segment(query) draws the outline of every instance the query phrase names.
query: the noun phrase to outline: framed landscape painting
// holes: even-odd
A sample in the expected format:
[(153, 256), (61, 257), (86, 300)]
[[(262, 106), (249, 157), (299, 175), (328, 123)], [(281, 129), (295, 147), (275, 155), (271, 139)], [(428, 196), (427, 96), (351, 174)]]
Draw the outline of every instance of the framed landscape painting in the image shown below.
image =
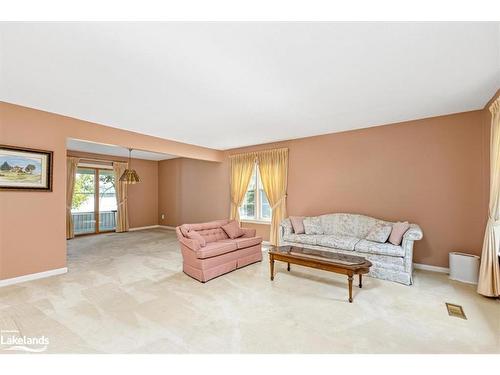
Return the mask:
[(38, 150), (4, 145), (0, 145), (0, 190), (19, 190), (42, 191), (52, 191), (52, 167), (53, 151)]

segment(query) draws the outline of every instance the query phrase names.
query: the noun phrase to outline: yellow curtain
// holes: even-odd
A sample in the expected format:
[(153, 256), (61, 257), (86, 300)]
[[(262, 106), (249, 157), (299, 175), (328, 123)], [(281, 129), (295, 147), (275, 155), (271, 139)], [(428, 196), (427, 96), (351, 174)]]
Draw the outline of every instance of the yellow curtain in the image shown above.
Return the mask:
[(127, 197), (128, 185), (125, 183), (119, 180), (125, 170), (128, 166), (128, 163), (122, 162), (113, 162), (113, 168), (115, 180), (115, 188), (117, 204), (116, 228), (116, 232), (125, 232), (129, 230), (128, 215), (128, 208)]
[(490, 107), (490, 111), (492, 116), (491, 128), (490, 151), (490, 192), (488, 220), (483, 245), (478, 286), (477, 290), (480, 294), (491, 297), (496, 297), (500, 295), (500, 271), (498, 254), (499, 252), (499, 241), (498, 232), (500, 221), (500, 98), (497, 98)]
[(286, 216), (286, 204), (288, 165), (288, 148), (269, 150), (257, 153), (257, 159), (263, 187), (269, 202), (272, 209), (272, 217), (270, 235), (270, 243), (273, 245), (279, 245), (279, 226), (281, 222)]
[(67, 157), (67, 171), (66, 194), (66, 235), (67, 239), (74, 238), (74, 233), (73, 222), (71, 212), (74, 189), (76, 174), (79, 158), (73, 157)]
[(230, 156), (231, 176), (231, 199), (230, 218), (239, 221), (239, 207), (242, 203), (248, 186), (250, 181), (255, 163), (255, 153), (248, 153)]

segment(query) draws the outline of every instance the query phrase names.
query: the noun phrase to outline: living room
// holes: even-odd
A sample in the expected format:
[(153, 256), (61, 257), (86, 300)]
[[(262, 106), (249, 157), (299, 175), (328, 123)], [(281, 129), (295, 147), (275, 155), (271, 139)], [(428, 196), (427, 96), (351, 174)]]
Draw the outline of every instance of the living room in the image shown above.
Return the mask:
[(2, 331), (0, 353), (170, 354), (175, 353), (262, 354), (500, 354), (500, 275), (495, 223), (499, 211), (500, 85), (500, 23), (491, 22), (1, 22), (0, 27), (1, 54), (0, 93), (0, 327)]

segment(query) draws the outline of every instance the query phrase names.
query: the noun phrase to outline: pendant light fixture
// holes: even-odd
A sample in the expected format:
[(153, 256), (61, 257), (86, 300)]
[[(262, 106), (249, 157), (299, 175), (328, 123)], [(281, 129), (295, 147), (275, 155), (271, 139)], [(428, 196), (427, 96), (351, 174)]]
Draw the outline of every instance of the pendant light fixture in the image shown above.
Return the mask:
[(131, 154), (132, 150), (133, 149), (129, 148), (129, 158), (128, 167), (123, 173), (119, 180), (127, 184), (134, 184), (139, 183), (141, 182), (139, 177), (137, 173), (134, 169), (130, 168), (131, 166)]

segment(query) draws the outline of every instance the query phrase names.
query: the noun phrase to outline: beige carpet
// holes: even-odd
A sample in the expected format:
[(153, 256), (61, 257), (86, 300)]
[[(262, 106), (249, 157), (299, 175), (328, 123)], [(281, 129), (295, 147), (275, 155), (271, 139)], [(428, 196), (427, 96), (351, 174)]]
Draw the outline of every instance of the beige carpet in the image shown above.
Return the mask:
[[(416, 271), (414, 285), (410, 287), (365, 277), (363, 289), (354, 288), (354, 304), (347, 303), (346, 277), (295, 266), (288, 274), (285, 264), (277, 262), (277, 274), (273, 283), (269, 279), (268, 259), (202, 284), (182, 273), (180, 252), (173, 232), (162, 229), (144, 231), (83, 237), (68, 242), (68, 273), (61, 276), (0, 288), (0, 329), (5, 330), (19, 330), (21, 335), (34, 336), (44, 335), (50, 339), (47, 352), (114, 353), (433, 353), (500, 353), (500, 301), (477, 296), (473, 286), (449, 281), (446, 275)], [(468, 320), (449, 317), (444, 302), (463, 305)]]

